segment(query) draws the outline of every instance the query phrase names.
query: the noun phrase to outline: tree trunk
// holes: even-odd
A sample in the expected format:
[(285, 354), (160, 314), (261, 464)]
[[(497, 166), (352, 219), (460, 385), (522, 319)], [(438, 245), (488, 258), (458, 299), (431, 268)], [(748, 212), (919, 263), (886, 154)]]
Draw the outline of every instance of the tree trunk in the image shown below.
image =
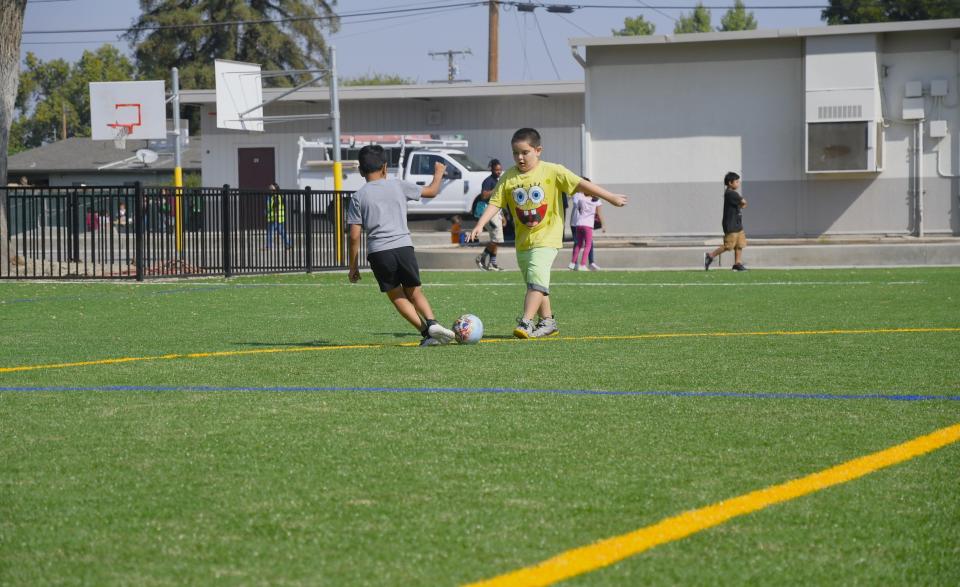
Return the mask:
[[(0, 181), (7, 184), (7, 155), (9, 144), (9, 134), (12, 121), (19, 79), (20, 50), (24, 16), (27, 0), (4, 0), (0, 9)], [(0, 191), (0, 272), (6, 271), (9, 259), (9, 241), (7, 215), (6, 191)]]

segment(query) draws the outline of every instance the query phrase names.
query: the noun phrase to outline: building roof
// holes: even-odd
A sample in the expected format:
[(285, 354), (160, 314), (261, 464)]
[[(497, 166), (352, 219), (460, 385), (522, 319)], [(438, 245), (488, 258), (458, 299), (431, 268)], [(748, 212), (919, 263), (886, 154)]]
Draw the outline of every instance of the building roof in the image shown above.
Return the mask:
[(710, 43), (715, 42), (753, 40), (858, 34), (867, 34), (960, 29), (960, 19), (944, 19), (938, 20), (891, 22), (849, 25), (838, 25), (802, 28), (760, 29), (745, 31), (695, 33), (668, 35), (595, 37), (570, 38), (568, 42), (571, 47), (584, 47), (638, 45), (651, 45), (681, 43)]
[[(147, 147), (147, 140), (128, 140), (124, 150), (117, 150), (112, 141), (96, 141), (86, 137), (71, 137), (12, 155), (8, 159), (8, 174), (64, 173), (63, 172), (129, 173), (139, 171), (172, 171), (174, 167), (174, 153), (161, 152), (158, 159), (150, 164), (144, 164), (136, 156), (137, 150)], [(189, 144), (182, 149), (181, 162), (183, 170), (201, 170), (201, 139), (191, 136)]]
[[(481, 97), (493, 97), (531, 95), (543, 97), (584, 94), (584, 81), (546, 81), (542, 82), (423, 84), (413, 85), (347, 86), (338, 87), (338, 96), (341, 101), (351, 101), (389, 99), (413, 99), (426, 100), (448, 98)], [(322, 86), (304, 88), (280, 100), (283, 101), (329, 101), (329, 88)], [(212, 104), (216, 103), (216, 93), (214, 89), (181, 90), (181, 103)], [(266, 101), (278, 96), (291, 88), (264, 88), (262, 98)]]

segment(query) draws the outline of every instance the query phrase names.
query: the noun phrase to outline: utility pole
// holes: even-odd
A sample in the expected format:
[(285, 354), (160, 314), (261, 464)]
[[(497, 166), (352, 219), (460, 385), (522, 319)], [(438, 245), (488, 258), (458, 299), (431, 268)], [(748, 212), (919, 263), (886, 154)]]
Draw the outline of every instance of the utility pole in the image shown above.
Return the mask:
[(469, 48), (459, 51), (453, 49), (449, 49), (445, 51), (431, 51), (427, 53), (430, 57), (447, 56), (447, 80), (429, 80), (433, 84), (445, 82), (451, 84), (454, 82), (468, 82), (468, 79), (457, 79), (457, 74), (459, 69), (453, 61), (457, 55), (473, 55)]
[[(458, 73), (458, 69), (454, 62), (456, 56), (461, 55), (472, 55), (471, 49), (466, 49), (464, 50), (451, 50), (435, 52), (427, 52), (430, 57), (447, 56), (448, 68), (448, 75), (446, 83), (452, 83), (460, 81), (471, 81), (456, 79)], [(431, 80), (431, 83), (444, 83), (441, 81), (437, 81)]]
[(61, 103), (61, 140), (67, 139), (67, 120), (66, 105), (64, 100)]
[(498, 48), (499, 26), (499, 15), (498, 4), (496, 0), (489, 0), (488, 50), (488, 82), (498, 82)]

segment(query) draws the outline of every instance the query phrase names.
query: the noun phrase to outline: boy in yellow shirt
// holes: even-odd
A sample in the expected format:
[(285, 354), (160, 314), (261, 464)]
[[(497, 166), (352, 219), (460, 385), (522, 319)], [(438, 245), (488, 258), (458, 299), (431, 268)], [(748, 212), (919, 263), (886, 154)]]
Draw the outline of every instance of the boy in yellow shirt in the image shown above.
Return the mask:
[[(577, 192), (599, 197), (618, 207), (625, 206), (627, 196), (612, 193), (597, 185), (581, 178), (561, 165), (540, 160), (542, 148), (540, 134), (533, 128), (521, 128), (514, 133), (511, 144), (515, 165), (501, 176), (483, 214), (467, 238), (468, 241), (478, 240), (484, 224), (505, 208), (514, 220), (517, 261), (527, 286), (522, 317), (513, 332), (514, 336), (525, 339), (556, 335), (560, 331), (551, 308), (549, 293), (551, 267), (562, 245), (564, 219), (561, 193), (573, 194)], [(534, 325), (533, 318), (538, 315), (540, 320)]]

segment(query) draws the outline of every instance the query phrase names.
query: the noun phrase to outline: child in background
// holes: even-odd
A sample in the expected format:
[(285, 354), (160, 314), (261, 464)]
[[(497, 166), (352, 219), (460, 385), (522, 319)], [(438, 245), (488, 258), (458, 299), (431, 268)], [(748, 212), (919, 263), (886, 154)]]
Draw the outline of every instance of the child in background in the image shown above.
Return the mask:
[(737, 271), (747, 271), (742, 262), (742, 252), (746, 245), (746, 240), (742, 217), (742, 210), (747, 207), (747, 201), (739, 192), (742, 183), (740, 175), (731, 171), (726, 174), (724, 178), (725, 189), (722, 222), (722, 227), (724, 234), (723, 244), (713, 251), (704, 253), (704, 269), (708, 270), (716, 257), (725, 251), (733, 250), (735, 258), (732, 270)]
[[(589, 197), (577, 192), (573, 198), (572, 204), (571, 223), (574, 234), (575, 243), (571, 262), (567, 267), (572, 270), (586, 271), (588, 258), (590, 271), (600, 269), (593, 261), (593, 231), (597, 220), (602, 221), (599, 208), (603, 203), (596, 197)], [(583, 178), (588, 182), (588, 178)]]

